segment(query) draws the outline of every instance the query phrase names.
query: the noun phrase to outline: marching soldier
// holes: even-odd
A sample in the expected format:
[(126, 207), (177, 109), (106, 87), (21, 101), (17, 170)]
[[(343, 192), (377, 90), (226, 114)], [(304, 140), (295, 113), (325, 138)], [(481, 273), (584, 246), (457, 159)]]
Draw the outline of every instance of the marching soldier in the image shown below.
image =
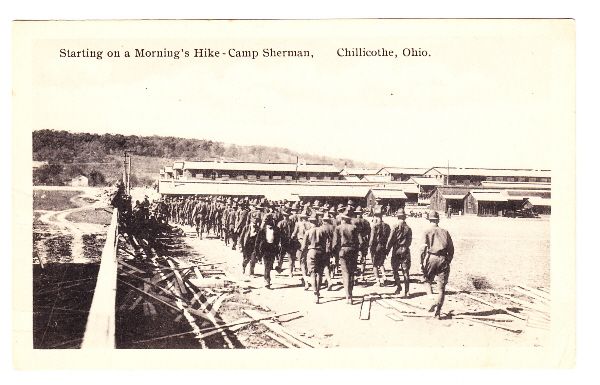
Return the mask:
[[(283, 217), (278, 223), (277, 221), (277, 226), (281, 235), (281, 249), (278, 258), (278, 263), (276, 269), (277, 273), (281, 273), (284, 257), (287, 256), (290, 262), (290, 269), (293, 269), (291, 253), (292, 253), (291, 246), (291, 236), (294, 228), (294, 224), (289, 220), (289, 213), (284, 206), (281, 212)], [(295, 250), (292, 251), (295, 253)]]
[(406, 214), (403, 208), (400, 208), (397, 213), (398, 221), (391, 230), (387, 243), (386, 250), (392, 252), (391, 262), (395, 283), (397, 287), (395, 294), (400, 294), (402, 289), (399, 272), (401, 268), (405, 286), (404, 291), (404, 297), (408, 297), (409, 293), (409, 282), (410, 284), (409, 274), (411, 263), (410, 246), (412, 242), (412, 230), (406, 223)]
[(359, 244), (359, 233), (357, 227), (351, 223), (352, 212), (349, 208), (340, 215), (342, 223), (335, 228), (332, 245), (332, 249), (338, 254), (342, 273), (342, 278), (348, 304), (353, 304), (352, 295), (354, 283), (354, 275), (356, 270)]
[(376, 206), (373, 213), (375, 216), (371, 229), (369, 241), (369, 246), (371, 257), (373, 264), (373, 273), (381, 288), (385, 285), (385, 273), (384, 264), (387, 254), (388, 254), (387, 243), (390, 232), (390, 226), (381, 219), (383, 214), (381, 206)]
[(304, 212), (299, 215), (299, 220), (296, 224), (291, 237), (295, 245), (294, 247), (296, 251), (293, 261), (291, 263), (291, 269), (290, 276), (293, 276), (293, 265), (295, 260), (299, 261), (302, 274), (302, 281), (305, 286), (305, 289), (308, 290), (309, 286), (308, 274), (306, 262), (306, 252), (303, 251), (302, 248), (303, 243), (306, 232), (311, 226), (309, 222), (307, 222), (308, 215)]
[(371, 231), (370, 225), (368, 221), (363, 217), (363, 209), (359, 205), (354, 212), (356, 216), (351, 222), (356, 226), (360, 236), (359, 238), (360, 240), (359, 248), (360, 260), (362, 265), (361, 274), (361, 278), (364, 282), (365, 278), (366, 258), (368, 253), (369, 245), (369, 239)]
[(421, 258), (422, 269), (428, 294), (433, 294), (432, 289), (432, 283), (435, 281), (437, 292), (436, 300), (429, 310), (431, 312), (435, 311), (434, 318), (441, 319), (441, 311), (445, 296), (445, 289), (448, 279), (450, 271), (450, 265), (454, 255), (454, 247), (452, 239), (448, 231), (439, 227), (439, 214), (435, 211), (431, 211), (428, 216), (428, 219), (431, 223), (431, 228), (425, 232), (423, 239)]
[(318, 225), (318, 219), (316, 211), (307, 219), (313, 226), (306, 232), (302, 249), (307, 253), (307, 260), (308, 272), (312, 280), (313, 291), (315, 296), (315, 303), (319, 304), (320, 290), (324, 269), (328, 262), (327, 249), (330, 247), (331, 241), (327, 232), (324, 228)]
[[(255, 244), (254, 255), (258, 258), (262, 258), (264, 266), (264, 273), (265, 287), (269, 289), (271, 288), (271, 272), (275, 258), (279, 255), (282, 242), (281, 234), (278, 227), (276, 226), (272, 217), (266, 217), (264, 226), (257, 232)], [(251, 273), (253, 269), (251, 265)]]
[(329, 211), (324, 213), (321, 226), (324, 232), (327, 236), (330, 242), (326, 250), (326, 258), (328, 262), (325, 267), (324, 273), (327, 280), (327, 290), (331, 290), (333, 284), (334, 270), (336, 268), (339, 261), (333, 257), (335, 253), (332, 252), (333, 234), (335, 230), (335, 226), (333, 224), (334, 217), (331, 215), (335, 213), (335, 208), (330, 208)]

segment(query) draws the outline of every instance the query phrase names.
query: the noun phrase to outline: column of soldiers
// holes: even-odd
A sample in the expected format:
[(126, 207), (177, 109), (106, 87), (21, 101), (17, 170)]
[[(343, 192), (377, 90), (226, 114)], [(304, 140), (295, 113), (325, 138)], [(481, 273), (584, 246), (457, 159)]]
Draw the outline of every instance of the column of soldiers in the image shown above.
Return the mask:
[[(351, 201), (336, 206), (316, 201), (312, 204), (301, 202), (272, 202), (265, 199), (190, 196), (192, 197), (168, 197), (161, 201), (161, 211), (173, 222), (194, 227), (199, 238), (211, 233), (232, 249), (241, 251), (243, 273), (253, 276), (256, 263), (263, 263), (265, 287), (271, 289), (271, 272), (274, 268), (280, 274), (284, 269), (284, 260), (289, 260), (288, 273), (292, 278), (299, 267), (302, 285), (308, 291), (312, 289), (315, 303), (319, 303), (321, 286), (331, 290), (335, 274), (341, 273), (347, 303), (352, 304), (354, 285), (365, 279), (366, 259), (370, 254), (373, 264), (373, 275), (380, 285), (385, 286), (384, 262), (390, 253), (396, 293), (409, 298), (412, 232), (406, 221), (406, 214), (402, 208), (397, 211), (398, 222), (391, 227), (381, 219), (386, 208), (380, 205), (374, 206), (372, 222), (363, 217), (363, 210)], [(436, 226), (440, 219), (436, 211), (428, 215), (433, 227), (425, 233), (421, 249), (421, 266), (426, 287), (431, 294), (431, 283), (436, 282), (438, 295), (431, 310), (439, 319), (454, 250), (449, 232)]]

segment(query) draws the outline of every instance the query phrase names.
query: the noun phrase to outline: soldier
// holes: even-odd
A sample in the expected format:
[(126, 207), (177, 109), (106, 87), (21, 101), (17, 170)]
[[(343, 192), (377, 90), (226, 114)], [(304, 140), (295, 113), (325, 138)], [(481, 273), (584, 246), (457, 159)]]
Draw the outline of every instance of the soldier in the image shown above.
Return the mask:
[(320, 290), (324, 269), (328, 262), (327, 250), (330, 246), (331, 241), (326, 230), (317, 225), (318, 221), (317, 213), (315, 211), (307, 220), (314, 225), (306, 232), (302, 249), (307, 253), (307, 259), (308, 271), (312, 281), (313, 290), (315, 297), (315, 303), (319, 304)]
[[(289, 219), (289, 213), (284, 206), (281, 212), (282, 216), (281, 220), (277, 222), (277, 226), (281, 235), (281, 249), (278, 258), (278, 263), (276, 269), (277, 273), (281, 273), (284, 257), (287, 256), (291, 264), (291, 237), (293, 230), (294, 225)], [(294, 267), (291, 265), (290, 269)]]
[(361, 274), (361, 278), (364, 282), (365, 278), (366, 262), (366, 258), (368, 253), (369, 245), (369, 239), (371, 231), (369, 222), (363, 217), (363, 209), (359, 205), (354, 212), (356, 216), (351, 222), (356, 226), (359, 233), (359, 238), (360, 242), (359, 247), (360, 260), (362, 265)]
[(435, 302), (428, 311), (435, 312), (435, 318), (441, 319), (441, 309), (443, 305), (445, 294), (445, 289), (448, 279), (450, 271), (450, 265), (454, 255), (454, 248), (451, 236), (448, 231), (439, 227), (439, 214), (435, 211), (430, 211), (428, 218), (432, 225), (430, 229), (425, 232), (421, 249), (421, 264), (428, 294), (433, 294), (431, 285), (435, 281), (438, 293)]
[(349, 208), (340, 215), (343, 222), (335, 228), (333, 239), (332, 248), (339, 255), (340, 265), (342, 273), (342, 278), (348, 304), (352, 304), (352, 294), (354, 282), (354, 276), (356, 269), (359, 244), (359, 236), (358, 229), (351, 222), (352, 210)]
[(373, 213), (375, 216), (371, 229), (369, 240), (369, 246), (371, 257), (373, 264), (373, 271), (374, 277), (378, 280), (380, 287), (385, 286), (385, 273), (384, 264), (387, 254), (387, 243), (390, 232), (390, 226), (381, 219), (383, 214), (381, 206), (376, 206)]
[(254, 269), (256, 262), (256, 256), (255, 252), (256, 238), (260, 229), (260, 222), (254, 217), (247, 225), (242, 232), (241, 239), (240, 241), (243, 259), (242, 263), (243, 273), (246, 274), (246, 266), (250, 265), (249, 268), (249, 276), (254, 276)]
[(236, 214), (234, 225), (234, 230), (233, 232), (234, 236), (232, 248), (234, 250), (236, 250), (236, 246), (241, 237), (243, 231), (245, 227), (248, 214), (248, 210), (247, 210), (245, 202), (241, 202), (241, 204)]
[(264, 273), (265, 287), (269, 289), (271, 288), (271, 279), (270, 274), (273, 267), (274, 260), (279, 254), (281, 248), (282, 240), (281, 234), (278, 227), (276, 227), (272, 217), (266, 217), (264, 226), (257, 232), (255, 244), (254, 255), (258, 258), (262, 258), (264, 266)]
[(326, 256), (327, 263), (324, 270), (325, 276), (327, 280), (327, 290), (331, 290), (333, 283), (334, 270), (335, 270), (339, 262), (337, 258), (333, 258), (334, 254), (336, 255), (338, 254), (332, 253), (332, 249), (333, 235), (335, 228), (333, 224), (334, 219), (332, 215), (335, 214), (335, 208), (331, 207), (328, 212), (325, 212), (322, 219), (322, 223), (321, 227), (323, 231), (327, 236), (330, 242), (325, 252)]
[(290, 277), (294, 276), (293, 275), (293, 269), (294, 261), (298, 259), (302, 273), (302, 277), (301, 282), (305, 285), (305, 289), (308, 290), (309, 286), (308, 274), (306, 262), (306, 252), (303, 251), (302, 248), (306, 231), (312, 226), (307, 221), (308, 216), (305, 211), (299, 215), (299, 221), (295, 225), (295, 227), (292, 233), (291, 237), (295, 245), (294, 247), (296, 251), (295, 255), (291, 263), (291, 268)]
[(398, 222), (392, 229), (388, 238), (386, 250), (392, 252), (391, 262), (394, 278), (397, 288), (394, 294), (401, 294), (402, 288), (399, 274), (399, 270), (401, 268), (405, 286), (404, 291), (404, 297), (409, 297), (409, 282), (410, 284), (409, 274), (411, 263), (410, 247), (412, 240), (412, 230), (406, 223), (406, 214), (404, 209), (400, 208), (397, 213), (398, 218)]

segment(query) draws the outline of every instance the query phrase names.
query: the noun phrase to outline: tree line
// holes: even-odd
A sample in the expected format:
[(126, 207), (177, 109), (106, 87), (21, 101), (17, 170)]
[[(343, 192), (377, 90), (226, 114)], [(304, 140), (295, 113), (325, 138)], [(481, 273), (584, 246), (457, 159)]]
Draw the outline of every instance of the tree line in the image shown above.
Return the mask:
[[(331, 163), (341, 167), (345, 165), (350, 167), (365, 166), (350, 160), (295, 152), (286, 148), (263, 146), (243, 146), (201, 139), (180, 138), (171, 136), (151, 136), (79, 133), (57, 130), (42, 129), (32, 132), (33, 161), (45, 161), (49, 164), (34, 170), (34, 184), (64, 184), (77, 175), (86, 175), (91, 185), (104, 185), (111, 182), (120, 175), (120, 162), (115, 159), (123, 155), (125, 151), (133, 155), (161, 158), (196, 160), (216, 159), (230, 161), (265, 162), (296, 162), (296, 157), (307, 163)], [(139, 176), (139, 184), (152, 183), (148, 176)]]

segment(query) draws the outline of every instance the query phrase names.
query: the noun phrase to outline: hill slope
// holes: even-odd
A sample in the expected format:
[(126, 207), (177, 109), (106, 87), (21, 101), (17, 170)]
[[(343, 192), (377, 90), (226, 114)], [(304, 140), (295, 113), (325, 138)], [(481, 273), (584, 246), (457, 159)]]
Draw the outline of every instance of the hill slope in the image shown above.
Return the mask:
[(258, 162), (295, 162), (297, 157), (304, 163), (331, 163), (343, 168), (345, 164), (351, 167), (372, 167), (378, 165), (359, 163), (352, 160), (300, 153), (284, 148), (264, 146), (242, 146), (201, 139), (192, 139), (172, 137), (149, 136), (77, 133), (52, 130), (37, 130), (32, 133), (33, 160), (50, 163), (34, 171), (34, 184), (51, 184), (58, 185), (67, 183), (73, 176), (86, 175), (90, 180), (90, 185), (102, 185), (114, 182), (121, 177), (123, 156), (125, 150), (132, 155), (133, 184), (151, 185), (157, 178), (159, 169), (164, 166), (172, 164), (174, 160), (218, 160)]

